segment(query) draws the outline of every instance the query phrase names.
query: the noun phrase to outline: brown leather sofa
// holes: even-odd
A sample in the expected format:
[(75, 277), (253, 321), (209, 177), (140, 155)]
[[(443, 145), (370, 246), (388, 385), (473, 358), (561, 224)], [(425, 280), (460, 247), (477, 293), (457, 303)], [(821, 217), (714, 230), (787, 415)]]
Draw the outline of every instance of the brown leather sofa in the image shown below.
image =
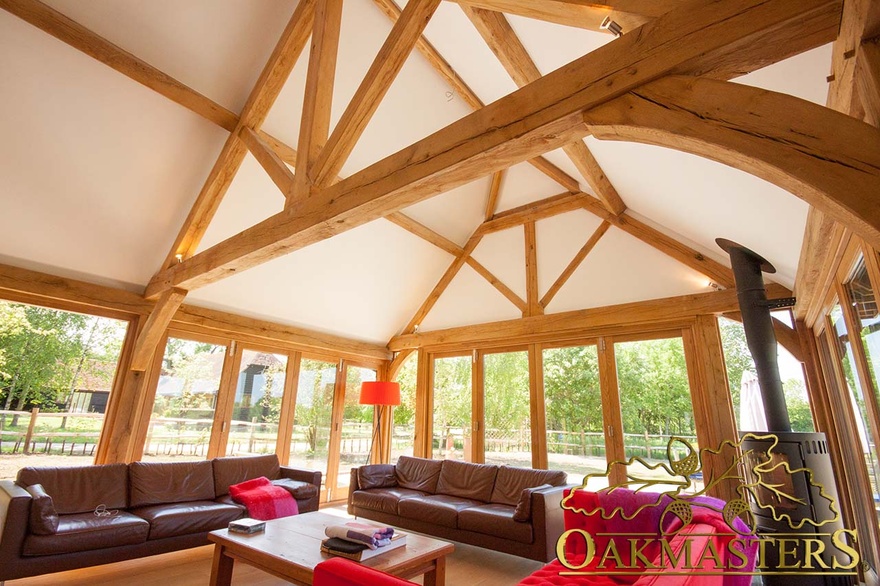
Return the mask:
[(250, 457), (233, 457), (194, 462), (112, 464), (65, 468), (22, 468), (14, 481), (0, 481), (0, 581), (114, 562), (208, 544), (207, 532), (224, 527), (231, 521), (247, 515), (246, 508), (232, 501), (228, 487), (263, 475), (292, 493), (301, 512), (315, 511), (318, 507), (321, 473), (279, 466), (276, 455)]
[(350, 514), (448, 539), (545, 562), (555, 559), (556, 541), (564, 530), (563, 511), (560, 505), (567, 475), (561, 471), (531, 469), (468, 463), (449, 460), (434, 460), (402, 456), (395, 465), (370, 465), (352, 469), (348, 506)]

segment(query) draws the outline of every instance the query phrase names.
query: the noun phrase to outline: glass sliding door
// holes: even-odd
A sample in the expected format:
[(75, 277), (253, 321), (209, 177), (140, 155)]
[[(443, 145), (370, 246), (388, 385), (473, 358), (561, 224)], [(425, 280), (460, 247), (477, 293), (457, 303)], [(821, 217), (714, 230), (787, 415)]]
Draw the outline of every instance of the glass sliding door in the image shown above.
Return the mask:
[(244, 349), (237, 376), (237, 383), (225, 456), (240, 456), (275, 453), (281, 404), (285, 386), (285, 378), (288, 356), (280, 354)]
[(338, 453), (339, 457), (335, 486), (331, 487), (331, 500), (338, 500), (346, 497), (350, 483), (350, 472), (352, 468), (366, 464), (370, 453), (373, 434), (374, 407), (370, 405), (360, 405), (359, 400), (362, 382), (377, 381), (377, 370), (358, 366), (346, 365), (341, 428)]
[(439, 357), (433, 359), (433, 390), (432, 457), (436, 459), (451, 459), (473, 461), (471, 423), (473, 419), (472, 394), (472, 358), (470, 354), (465, 356)]
[(338, 364), (325, 361), (303, 358), (300, 365), (294, 420), (290, 447), (289, 466), (322, 471), (322, 484), (326, 485), (327, 477), (331, 423)]
[(492, 464), (531, 467), (532, 458), (531, 451), (529, 364), (527, 351), (488, 353), (483, 356), (484, 404), (484, 462)]
[(855, 361), (853, 346), (845, 322), (841, 306), (837, 303), (832, 309), (829, 317), (836, 344), (837, 356), (841, 364), (844, 381), (848, 389), (861, 446), (861, 451), (866, 463), (870, 481), (872, 493), (876, 496), (880, 491), (880, 460), (878, 456), (877, 439), (871, 422), (866, 401), (871, 399), (862, 392), (863, 386)]
[[(637, 457), (651, 466), (663, 463), (670, 465), (687, 457), (692, 449), (699, 450), (683, 344), (681, 337), (616, 343), (614, 347), (623, 429), (623, 446), (626, 459)], [(636, 463), (628, 467), (630, 474), (655, 481), (669, 478), (667, 473)], [(694, 468), (688, 476), (694, 486), (702, 486), (702, 475)], [(673, 442), (669, 456), (666, 448), (672, 437), (682, 438), (692, 447), (680, 441)], [(658, 485), (657, 490), (663, 489), (663, 485)]]
[(146, 461), (200, 460), (207, 457), (227, 346), (168, 336), (166, 344), (142, 457)]
[[(603, 474), (607, 466), (599, 372), (599, 362), (597, 345), (588, 345), (543, 349), (543, 370), (548, 460), (548, 468), (567, 471), (569, 483), (581, 483), (586, 474)], [(608, 484), (598, 479), (589, 483), (590, 488), (598, 488)]]
[(401, 388), (401, 404), (393, 408), (393, 424), (390, 457), (390, 463), (396, 463), (401, 455), (413, 456), (414, 450), (417, 373), (418, 369), (418, 352), (412, 352), (410, 356), (406, 359), (397, 374), (396, 379)]

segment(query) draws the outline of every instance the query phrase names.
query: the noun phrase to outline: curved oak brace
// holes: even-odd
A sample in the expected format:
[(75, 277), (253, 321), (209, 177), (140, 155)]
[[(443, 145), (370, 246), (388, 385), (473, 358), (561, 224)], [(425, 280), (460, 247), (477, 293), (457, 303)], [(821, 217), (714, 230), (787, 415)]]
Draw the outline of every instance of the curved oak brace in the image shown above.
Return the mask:
[(681, 76), (670, 76), (647, 84), (585, 114), (585, 121), (595, 138), (632, 141), (668, 147), (713, 159), (762, 178), (792, 193), (852, 229), (880, 250), (880, 130), (858, 120), (824, 107), (791, 96), (729, 82)]

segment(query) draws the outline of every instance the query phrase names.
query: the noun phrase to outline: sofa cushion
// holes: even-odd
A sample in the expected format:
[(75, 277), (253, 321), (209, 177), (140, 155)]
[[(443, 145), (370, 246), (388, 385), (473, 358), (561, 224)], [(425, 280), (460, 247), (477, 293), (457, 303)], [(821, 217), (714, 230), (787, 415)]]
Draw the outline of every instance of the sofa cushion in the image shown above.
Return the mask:
[(498, 472), (490, 502), (506, 504), (516, 506), (520, 499), (523, 489), (538, 486), (542, 484), (548, 484), (552, 486), (560, 486), (566, 483), (567, 476), (565, 472), (554, 470), (545, 470), (500, 466)]
[(374, 465), (361, 466), (357, 470), (357, 476), (359, 489), (366, 490), (376, 488), (384, 488), (397, 486), (398, 483), (394, 465), (386, 464), (378, 464)]
[(533, 524), (516, 522), (513, 518), (514, 509), (511, 505), (497, 504), (486, 504), (460, 510), (458, 517), (458, 528), (506, 539), (511, 539), (523, 543), (533, 543)]
[(139, 507), (163, 503), (170, 503), (203, 500), (213, 500), (215, 496), (212, 465), (210, 461), (180, 462), (164, 463), (132, 462), (129, 467), (130, 489), (130, 507)]
[(296, 500), (304, 500), (317, 496), (319, 491), (318, 487), (311, 483), (299, 481), (287, 478), (280, 478), (271, 481), (271, 484), (286, 489)]
[(214, 478), (215, 498), (228, 494), (228, 486), (263, 476), (271, 480), (279, 478), (280, 474), (280, 467), (277, 456), (273, 454), (261, 456), (239, 457), (223, 457), (212, 460)]
[(52, 496), (55, 508), (59, 515), (93, 512), (99, 504), (103, 504), (109, 509), (125, 509), (128, 505), (128, 465), (121, 463), (116, 464), (96, 465), (77, 467), (26, 467), (19, 470), (17, 477), (17, 483), (24, 488), (36, 484), (41, 484), (47, 493)]
[(405, 456), (400, 456), (396, 464), (395, 469), (398, 485), (401, 487), (433, 494), (436, 490), (437, 483), (439, 478), (443, 461)]
[(359, 490), (352, 493), (351, 504), (356, 507), (377, 511), (395, 515), (398, 515), (398, 504), (400, 500), (416, 497), (427, 496), (427, 493), (399, 487), (364, 490)]
[(485, 464), (477, 464), (450, 460), (446, 460), (442, 462), (441, 472), (437, 484), (436, 494), (449, 495), (486, 502), (490, 500), (495, 483), (498, 466)]
[(22, 552), (24, 556), (38, 556), (70, 553), (142, 543), (146, 541), (150, 525), (142, 519), (123, 510), (111, 515), (99, 517), (92, 512), (66, 515), (60, 515), (58, 529), (54, 535), (30, 535), (25, 539)]
[(39, 535), (51, 535), (56, 533), (59, 522), (59, 518), (54, 506), (53, 499), (45, 491), (42, 485), (36, 484), (26, 488), (26, 491), (32, 496), (29, 518), (29, 525), (31, 533)]
[(531, 487), (523, 489), (520, 499), (516, 506), (513, 516), (513, 520), (519, 522), (527, 522), (531, 520), (532, 512), (531, 513), (532, 495), (533, 492), (552, 487), (548, 484), (544, 484), (536, 487)]
[(243, 516), (241, 508), (214, 501), (190, 501), (192, 502), (155, 505), (132, 509), (131, 513), (149, 522), (149, 541), (162, 538), (210, 531), (226, 527), (228, 523)]
[(449, 495), (427, 495), (422, 497), (407, 498), (398, 502), (398, 511), (400, 516), (421, 521), (421, 522), (435, 524), (451, 528), (457, 528), (458, 512), (464, 509), (482, 504), (481, 502)]

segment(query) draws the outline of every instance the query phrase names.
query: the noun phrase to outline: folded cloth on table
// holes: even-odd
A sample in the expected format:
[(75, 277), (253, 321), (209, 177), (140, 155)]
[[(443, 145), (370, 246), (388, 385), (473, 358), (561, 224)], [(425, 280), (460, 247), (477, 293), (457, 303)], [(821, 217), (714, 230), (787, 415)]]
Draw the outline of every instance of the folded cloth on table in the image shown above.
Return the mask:
[(395, 530), (391, 527), (380, 527), (354, 522), (350, 522), (339, 525), (331, 525), (325, 528), (325, 533), (327, 537), (334, 537), (365, 545), (371, 549), (375, 549), (387, 545), (390, 541)]

